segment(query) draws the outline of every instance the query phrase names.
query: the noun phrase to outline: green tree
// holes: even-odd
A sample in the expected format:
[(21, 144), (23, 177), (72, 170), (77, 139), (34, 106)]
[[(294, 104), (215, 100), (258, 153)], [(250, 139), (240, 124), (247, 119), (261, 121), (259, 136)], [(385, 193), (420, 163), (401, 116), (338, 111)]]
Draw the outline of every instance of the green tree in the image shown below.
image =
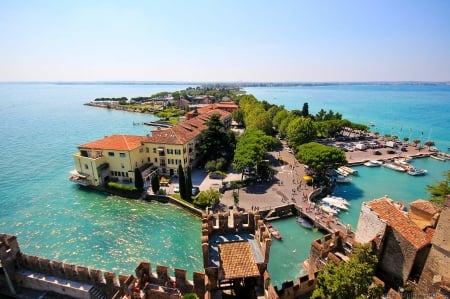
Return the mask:
[(310, 117), (309, 116), (309, 105), (306, 101), (303, 105), (302, 112), (303, 113), (301, 113), (304, 118)]
[(231, 161), (236, 143), (235, 142), (234, 135), (229, 133), (220, 119), (220, 114), (213, 114), (206, 123), (207, 129), (203, 130), (200, 135), (200, 148), (204, 161), (208, 161), (215, 160), (219, 158), (225, 158), (226, 161)]
[(255, 166), (263, 159), (266, 152), (274, 148), (278, 141), (274, 137), (266, 135), (265, 133), (260, 130), (252, 129), (247, 129), (244, 133), (239, 139), (236, 146), (233, 163), (233, 168), (237, 171), (242, 172), (248, 166)]
[(245, 125), (244, 118), (244, 111), (241, 109), (237, 109), (232, 112), (232, 116), (233, 120), (237, 122), (240, 125)]
[(179, 164), (178, 167), (178, 181), (179, 185), (180, 195), (182, 199), (187, 200), (186, 195), (186, 181), (185, 174), (183, 168), (181, 164)]
[[(443, 181), (438, 181), (433, 185), (429, 185), (425, 188), (430, 194), (430, 202), (432, 202), (440, 206), (443, 206), (445, 198), (450, 195), (450, 170), (446, 172), (446, 176)], [(445, 177), (445, 172), (444, 175)]]
[(345, 153), (341, 149), (334, 147), (326, 146), (315, 142), (311, 142), (302, 145), (298, 147), (298, 151), (295, 155), (299, 162), (303, 164), (307, 165), (314, 170), (319, 173), (324, 174), (327, 170), (336, 168), (347, 164)]
[(191, 168), (189, 167), (187, 167), (186, 172), (185, 193), (185, 200), (189, 201), (190, 203), (192, 196), (192, 190), (193, 184), (192, 186)]
[(330, 261), (326, 266), (325, 270), (318, 275), (317, 280), (317, 285), (311, 297), (314, 299), (335, 299), (364, 298), (369, 299), (382, 298), (383, 292), (383, 287), (374, 284), (374, 272), (378, 261), (376, 255), (372, 253), (369, 245), (362, 245), (355, 248), (353, 255), (348, 262), (342, 262), (337, 265)]
[(200, 192), (200, 194), (194, 199), (193, 204), (203, 209), (209, 206), (211, 206), (218, 202), (222, 196), (222, 195), (219, 191), (212, 189), (208, 189), (208, 190)]
[(288, 141), (291, 146), (296, 147), (302, 144), (307, 143), (312, 141), (316, 138), (317, 134), (312, 120), (309, 118), (297, 117), (288, 124), (287, 131), (287, 137)]
[(160, 183), (158, 174), (155, 172), (154, 172), (151, 177), (151, 187), (154, 194), (158, 194), (157, 193), (160, 188)]
[(137, 190), (142, 190), (144, 186), (144, 182), (142, 176), (142, 174), (139, 168), (135, 168), (134, 173), (134, 184)]

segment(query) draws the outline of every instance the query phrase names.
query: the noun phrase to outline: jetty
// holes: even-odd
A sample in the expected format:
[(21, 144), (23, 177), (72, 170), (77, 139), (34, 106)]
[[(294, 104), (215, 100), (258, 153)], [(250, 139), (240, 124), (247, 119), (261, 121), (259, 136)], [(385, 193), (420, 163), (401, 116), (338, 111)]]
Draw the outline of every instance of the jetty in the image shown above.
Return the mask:
[(157, 127), (168, 128), (172, 127), (172, 124), (171, 124), (167, 122), (153, 121), (151, 122), (144, 122), (144, 125)]

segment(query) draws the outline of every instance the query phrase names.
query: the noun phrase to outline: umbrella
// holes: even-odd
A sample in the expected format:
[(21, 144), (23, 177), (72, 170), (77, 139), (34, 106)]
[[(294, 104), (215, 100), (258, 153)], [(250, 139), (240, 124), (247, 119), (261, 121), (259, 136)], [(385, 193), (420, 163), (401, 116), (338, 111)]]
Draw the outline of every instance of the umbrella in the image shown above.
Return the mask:
[(308, 175), (304, 176), (303, 175), (303, 179), (306, 181), (311, 181), (313, 178), (310, 176), (306, 176)]

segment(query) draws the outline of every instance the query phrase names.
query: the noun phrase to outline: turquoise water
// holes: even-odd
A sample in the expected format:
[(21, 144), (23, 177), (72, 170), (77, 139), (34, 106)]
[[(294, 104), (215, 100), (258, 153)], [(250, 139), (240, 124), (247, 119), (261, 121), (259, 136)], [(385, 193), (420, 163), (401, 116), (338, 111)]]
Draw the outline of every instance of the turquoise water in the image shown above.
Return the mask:
[[(154, 120), (153, 116), (89, 107), (81, 105), (98, 97), (143, 96), (162, 91), (184, 90), (188, 85), (115, 84), (18, 84), (0, 83), (0, 135), (2, 154), (0, 163), (0, 232), (17, 235), (23, 252), (44, 257), (121, 273), (132, 273), (138, 262), (143, 260), (193, 271), (202, 271), (199, 219), (171, 205), (126, 200), (86, 191), (68, 181), (68, 172), (73, 169), (73, 157), (78, 145), (112, 134), (130, 134), (143, 135), (149, 133), (150, 127), (132, 125), (140, 122)], [(350, 86), (251, 88), (245, 89), (259, 98), (292, 109), (301, 109), (304, 102), (308, 102), (311, 114), (321, 109), (331, 109), (356, 122), (366, 123), (372, 121), (390, 130), (412, 131), (411, 135), (431, 136), (439, 148), (446, 149), (450, 145), (449, 114), (450, 100), (450, 87), (440, 86)], [(420, 159), (413, 162), (417, 167), (429, 169), (425, 177), (413, 177), (383, 168), (358, 168), (360, 175), (353, 178), (353, 183), (336, 189), (336, 194), (350, 199), (352, 203), (350, 213), (341, 215), (343, 221), (356, 226), (361, 203), (387, 194), (394, 199), (409, 202), (418, 198), (428, 198), (424, 186), (442, 178), (442, 172), (450, 168), (450, 164), (428, 159)], [(298, 227), (293, 218), (274, 223), (284, 236), (282, 243), (274, 240), (269, 267), (273, 284), (278, 285), (301, 274), (301, 263), (307, 258), (311, 241), (321, 235)]]

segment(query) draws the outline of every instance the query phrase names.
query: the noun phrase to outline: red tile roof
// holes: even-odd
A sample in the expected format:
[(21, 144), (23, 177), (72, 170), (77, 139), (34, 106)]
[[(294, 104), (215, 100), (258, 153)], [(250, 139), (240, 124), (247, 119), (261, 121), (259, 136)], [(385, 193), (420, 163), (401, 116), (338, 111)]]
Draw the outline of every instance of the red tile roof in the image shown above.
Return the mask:
[(430, 243), (429, 236), (424, 232), (412, 221), (401, 211), (393, 204), (391, 199), (385, 197), (380, 199), (372, 201), (366, 204), (371, 210), (378, 214), (379, 217), (387, 222), (388, 225), (398, 232), (409, 242), (417, 249), (419, 249)]
[(180, 123), (172, 127), (163, 129), (156, 130), (152, 131), (152, 135), (146, 138), (145, 142), (151, 143), (164, 144), (176, 144), (181, 145), (195, 138), (199, 135), (201, 131), (207, 128), (206, 121), (214, 114), (220, 114), (222, 120), (230, 116), (230, 113), (219, 109), (215, 109), (191, 119)]
[(252, 250), (248, 241), (240, 241), (238, 242), (230, 242), (222, 243), (218, 245), (221, 264), (224, 274), (224, 279), (231, 279), (249, 277), (254, 277), (261, 276), (257, 266), (253, 255)]
[(141, 146), (143, 141), (147, 138), (145, 136), (123, 135), (113, 135), (111, 136), (107, 136), (101, 139), (78, 146), (79, 149), (86, 149), (109, 150), (114, 150), (129, 151), (137, 148)]

